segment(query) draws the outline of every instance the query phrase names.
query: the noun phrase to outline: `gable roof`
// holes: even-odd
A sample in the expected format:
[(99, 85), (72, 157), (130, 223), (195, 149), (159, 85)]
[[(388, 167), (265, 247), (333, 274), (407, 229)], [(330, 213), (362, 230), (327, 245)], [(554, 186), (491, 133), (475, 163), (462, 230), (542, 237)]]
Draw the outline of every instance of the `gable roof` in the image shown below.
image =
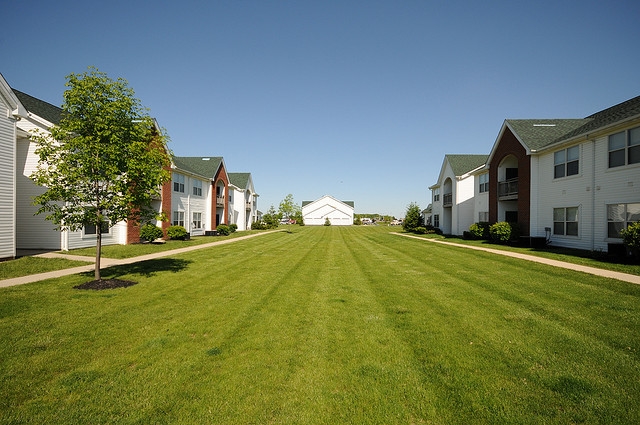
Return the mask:
[(0, 75), (0, 100), (6, 103), (9, 107), (11, 111), (11, 115), (15, 118), (22, 117), (27, 117), (27, 112), (25, 107), (19, 99), (1, 74)]
[(455, 175), (456, 176), (460, 176), (470, 172), (484, 165), (488, 159), (488, 155), (484, 154), (446, 154), (445, 157), (449, 163)]
[(223, 163), (223, 157), (181, 157), (173, 156), (172, 161), (176, 168), (202, 177), (206, 179), (213, 179)]
[(626, 120), (640, 116), (640, 95), (624, 102), (598, 112), (581, 119), (506, 119), (498, 139), (502, 136), (505, 127), (509, 128), (528, 152), (535, 152), (555, 144), (567, 141), (573, 138), (595, 132)]
[[(584, 119), (506, 119), (504, 125), (509, 129), (525, 148), (528, 152), (534, 152), (551, 144), (561, 138), (566, 134), (584, 125), (587, 121)], [(502, 130), (500, 136), (505, 132)]]
[(53, 124), (59, 124), (63, 115), (63, 110), (60, 108), (49, 103), (17, 90), (12, 88), (12, 90), (28, 112), (38, 116)]
[(250, 173), (228, 173), (229, 183), (241, 189), (245, 189), (248, 187), (251, 175)]
[(325, 195), (320, 198), (314, 201), (302, 201), (302, 202), (301, 206), (304, 207), (310, 204), (318, 202), (326, 198), (330, 198), (348, 206), (352, 208), (355, 208), (354, 203), (354, 201), (341, 201), (329, 195)]

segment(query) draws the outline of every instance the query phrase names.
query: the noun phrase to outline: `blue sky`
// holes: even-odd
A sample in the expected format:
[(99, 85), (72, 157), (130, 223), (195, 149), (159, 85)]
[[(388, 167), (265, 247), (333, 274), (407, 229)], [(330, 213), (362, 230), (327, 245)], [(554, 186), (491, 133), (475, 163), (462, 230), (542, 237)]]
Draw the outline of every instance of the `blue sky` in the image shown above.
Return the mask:
[(356, 213), (381, 213), (402, 217), (411, 201), (425, 208), (430, 200), (429, 186), (435, 183), (445, 154), (489, 153), (505, 118), (581, 118), (640, 94), (640, 1), (608, 1), (364, 1), (216, 1), (23, 1), (2, 5), (3, 30), (0, 34), (0, 72), (12, 87), (59, 106), (67, 75), (95, 66), (114, 79), (124, 77), (171, 138), (170, 148), (179, 156), (223, 156), (229, 172), (252, 172), (261, 211), (278, 204), (290, 192), (298, 203), (328, 195), (355, 202)]

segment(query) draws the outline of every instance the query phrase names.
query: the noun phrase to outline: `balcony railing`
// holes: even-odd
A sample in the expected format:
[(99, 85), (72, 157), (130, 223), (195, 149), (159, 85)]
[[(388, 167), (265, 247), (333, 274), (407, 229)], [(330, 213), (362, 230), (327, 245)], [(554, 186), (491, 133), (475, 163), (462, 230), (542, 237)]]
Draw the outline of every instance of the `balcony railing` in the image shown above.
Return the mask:
[(515, 178), (498, 183), (498, 196), (500, 200), (505, 198), (512, 199), (517, 199), (518, 193), (518, 178)]
[(245, 205), (245, 209), (248, 211), (252, 209), (252, 205), (251, 202), (246, 202)]
[(444, 207), (448, 207), (452, 206), (452, 193), (448, 193), (443, 195), (443, 205)]
[(224, 206), (224, 197), (222, 196), (217, 196), (216, 199), (216, 204), (219, 206)]

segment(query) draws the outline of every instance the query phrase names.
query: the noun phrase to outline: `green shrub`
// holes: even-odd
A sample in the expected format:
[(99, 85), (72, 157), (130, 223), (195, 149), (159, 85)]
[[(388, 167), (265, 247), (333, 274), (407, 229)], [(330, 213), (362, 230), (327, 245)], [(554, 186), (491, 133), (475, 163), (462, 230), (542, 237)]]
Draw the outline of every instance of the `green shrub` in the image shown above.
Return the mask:
[(155, 240), (163, 237), (163, 233), (162, 229), (152, 224), (146, 224), (141, 227), (140, 232), (140, 239), (144, 241), (151, 242)]
[(221, 224), (216, 227), (217, 234), (219, 235), (226, 236), (230, 234), (231, 232), (231, 227), (225, 224)]
[(362, 225), (362, 221), (361, 221), (360, 217), (356, 217), (354, 220), (353, 224), (356, 225)]
[(416, 227), (413, 231), (413, 233), (418, 234), (427, 234), (427, 228), (423, 226), (418, 226), (420, 227)]
[(167, 234), (170, 239), (177, 240), (184, 240), (186, 239), (188, 234), (186, 230), (183, 226), (175, 225), (174, 226), (170, 226), (167, 230)]
[(265, 230), (266, 228), (265, 224), (259, 221), (256, 221), (252, 223), (251, 228), (253, 230)]
[(489, 231), (491, 240), (501, 243), (505, 243), (519, 239), (520, 233), (517, 223), (509, 223), (504, 221), (493, 224), (489, 227)]
[(442, 232), (440, 228), (435, 227), (431, 225), (428, 225), (425, 227), (427, 231), (426, 233), (429, 234), (433, 234), (442, 235)]
[(331, 223), (328, 217), (326, 218), (325, 219), (324, 226), (331, 226)]
[(489, 227), (490, 236), (492, 240), (500, 243), (504, 243), (508, 242), (511, 238), (511, 226), (509, 223), (502, 221), (504, 222), (499, 222), (492, 225)]
[(627, 225), (629, 226), (625, 229), (621, 230), (621, 234), (623, 241), (623, 243), (627, 248), (636, 258), (636, 259), (640, 259), (640, 221)]
[(469, 228), (469, 233), (473, 239), (489, 239), (490, 235), (489, 228), (490, 228), (489, 223), (485, 222), (479, 222), (477, 223), (473, 223)]
[(232, 233), (236, 232), (238, 228), (237, 224), (233, 223), (235, 224), (230, 224), (229, 226), (231, 233)]

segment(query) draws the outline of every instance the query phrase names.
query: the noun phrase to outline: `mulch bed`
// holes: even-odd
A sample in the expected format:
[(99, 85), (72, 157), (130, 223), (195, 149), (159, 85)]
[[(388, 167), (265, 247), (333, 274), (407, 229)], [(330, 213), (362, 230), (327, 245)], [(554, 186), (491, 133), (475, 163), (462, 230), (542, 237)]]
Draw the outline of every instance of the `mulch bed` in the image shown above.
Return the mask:
[(100, 290), (120, 288), (132, 286), (138, 283), (132, 281), (117, 279), (101, 279), (87, 282), (77, 285), (72, 288), (77, 289)]

